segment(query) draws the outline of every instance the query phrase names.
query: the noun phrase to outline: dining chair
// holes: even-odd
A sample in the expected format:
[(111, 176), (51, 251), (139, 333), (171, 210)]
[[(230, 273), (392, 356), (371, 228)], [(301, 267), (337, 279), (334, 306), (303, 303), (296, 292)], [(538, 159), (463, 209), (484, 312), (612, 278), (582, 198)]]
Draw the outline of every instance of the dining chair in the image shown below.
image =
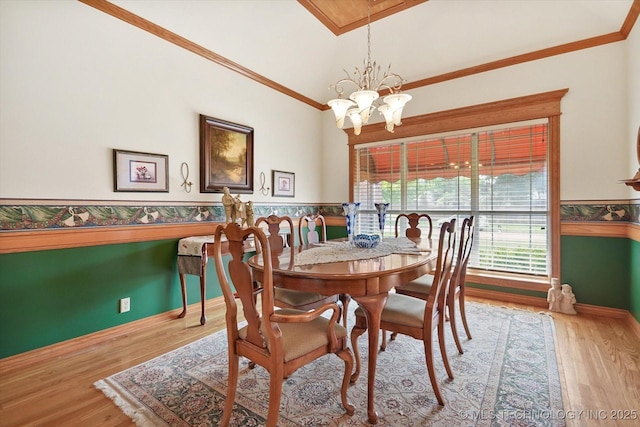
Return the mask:
[[(417, 213), (414, 212), (410, 213), (401, 213), (397, 215), (395, 223), (395, 238), (399, 237), (400, 232), (399, 225), (400, 227), (400, 222), (403, 218), (407, 220), (408, 224), (408, 228), (405, 229), (405, 237), (410, 239), (421, 238), (423, 229), (422, 231), (421, 225), (423, 225), (425, 230), (427, 230), (427, 238), (431, 240), (433, 225), (431, 217), (425, 213)], [(422, 224), (428, 224), (428, 228), (427, 226)], [(422, 218), (425, 221), (421, 222)]]
[[(268, 239), (259, 227), (241, 228), (237, 223), (230, 223), (225, 226), (218, 227), (214, 236), (214, 254), (216, 270), (226, 305), (226, 324), (228, 339), (228, 384), (221, 425), (228, 426), (230, 422), (236, 393), (239, 370), (239, 358), (244, 357), (265, 368), (270, 375), (267, 422), (267, 427), (275, 427), (278, 423), (283, 381), (301, 367), (327, 354), (335, 354), (344, 361), (345, 367), (341, 387), (341, 402), (347, 414), (353, 415), (355, 407), (348, 402), (347, 391), (353, 366), (353, 355), (347, 343), (348, 330), (338, 323), (341, 308), (333, 302), (312, 311), (285, 309), (276, 310), (274, 306), (272, 255)], [(259, 288), (255, 287), (250, 267), (244, 253), (244, 242), (250, 235), (261, 248), (264, 268), (262, 284)], [(224, 265), (222, 247), (227, 247), (231, 259)], [(238, 316), (238, 304), (235, 299), (239, 299), (246, 324)], [(323, 317), (324, 312), (332, 312), (330, 317)]]
[[(314, 215), (308, 214), (301, 217), (298, 223), (298, 235), (300, 244), (309, 244), (321, 242), (326, 242), (327, 238), (327, 231), (325, 217), (319, 213)], [(320, 228), (320, 233), (315, 229), (319, 226)]]
[[(397, 239), (400, 235), (401, 222), (404, 218), (407, 222), (408, 227), (404, 229), (404, 236), (410, 239), (418, 239), (422, 238), (423, 227), (427, 233), (426, 239), (432, 239), (433, 223), (431, 218), (428, 214), (424, 213), (410, 212), (412, 213), (401, 213), (397, 215), (395, 223), (395, 236)], [(382, 340), (380, 348), (381, 351), (385, 351), (387, 343), (387, 335), (385, 330), (381, 328), (382, 332)], [(397, 334), (392, 334), (390, 338), (391, 340), (395, 339)]]
[[(435, 269), (433, 286), (427, 300), (395, 293), (390, 293), (381, 315), (381, 329), (407, 335), (423, 341), (426, 361), (426, 365), (431, 384), (439, 404), (444, 407), (444, 401), (441, 394), (435, 374), (433, 355), (433, 332), (437, 328), (439, 346), (445, 368), (449, 378), (454, 379), (446, 353), (445, 344), (444, 327), (445, 287), (450, 278), (456, 237), (455, 219), (450, 222), (444, 222), (441, 226), (438, 245), (438, 252)], [(367, 319), (363, 309), (359, 306), (355, 311), (355, 325), (351, 331), (351, 342), (355, 357), (356, 366), (351, 382), (357, 381), (361, 368), (361, 364), (358, 347), (358, 337), (367, 330)]]
[[(465, 288), (467, 267), (474, 240), (475, 222), (474, 216), (464, 219), (460, 228), (459, 241), (459, 247), (456, 259), (446, 293), (448, 315), (455, 343), (459, 353), (463, 355), (463, 350), (459, 339), (455, 317), (456, 303), (456, 299), (458, 299), (459, 309), (462, 322), (468, 339), (472, 339), (467, 321), (465, 307)], [(425, 275), (416, 280), (400, 286), (396, 287), (396, 293), (410, 296), (422, 299), (427, 299), (430, 293), (433, 284), (434, 276), (430, 275)]]
[[(301, 310), (309, 310), (320, 307), (325, 304), (338, 301), (338, 295), (332, 295), (328, 296), (320, 293), (299, 291), (279, 287), (276, 282), (274, 295), (275, 305), (282, 308), (291, 308)], [(267, 238), (269, 240), (271, 251), (277, 254), (282, 254), (285, 248), (285, 240), (280, 233), (282, 224), (288, 225), (291, 234), (289, 240), (293, 239), (294, 226), (292, 219), (288, 216), (282, 216), (270, 215), (266, 217), (261, 217), (256, 220), (255, 224), (258, 228), (264, 222), (267, 226), (268, 233)], [(291, 251), (290, 262), (294, 262), (294, 245), (290, 243), (289, 250)], [(257, 244), (256, 246), (257, 253), (261, 251)]]
[[(298, 236), (300, 244), (324, 243), (327, 239), (327, 231), (325, 217), (319, 213), (314, 215), (308, 214), (301, 217), (298, 223)], [(342, 320), (345, 327), (347, 326), (348, 311), (348, 307), (351, 300), (351, 296), (347, 294), (340, 294), (339, 298), (342, 304)], [(320, 228), (320, 233), (315, 229), (319, 226)]]

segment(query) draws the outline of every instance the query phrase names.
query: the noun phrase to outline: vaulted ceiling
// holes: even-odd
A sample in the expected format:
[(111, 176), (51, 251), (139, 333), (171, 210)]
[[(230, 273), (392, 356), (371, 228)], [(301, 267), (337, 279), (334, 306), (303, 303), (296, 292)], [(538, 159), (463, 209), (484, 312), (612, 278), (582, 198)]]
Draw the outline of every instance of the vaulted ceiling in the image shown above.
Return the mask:
[[(201, 56), (318, 108), (322, 108), (334, 95), (329, 86), (362, 63), (367, 54), (367, 0), (202, 0), (160, 1), (112, 0), (79, 0)], [(371, 56), (385, 69), (388, 65), (407, 80), (405, 90), (554, 55), (624, 40), (633, 27), (640, 11), (640, 0), (371, 0)]]

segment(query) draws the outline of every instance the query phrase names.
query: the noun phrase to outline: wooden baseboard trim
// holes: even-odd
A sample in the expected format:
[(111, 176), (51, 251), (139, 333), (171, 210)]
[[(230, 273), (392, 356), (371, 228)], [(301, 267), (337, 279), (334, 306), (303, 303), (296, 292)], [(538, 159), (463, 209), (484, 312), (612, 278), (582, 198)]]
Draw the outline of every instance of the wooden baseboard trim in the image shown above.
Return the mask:
[[(26, 352), (0, 359), (0, 372), (6, 373), (18, 369), (22, 369), (42, 362), (48, 359), (61, 357), (126, 335), (139, 330), (156, 326), (162, 323), (175, 320), (183, 308), (173, 310), (103, 330)], [(206, 310), (225, 310), (225, 299), (221, 296), (206, 301)], [(200, 312), (200, 302), (188, 306), (188, 311), (195, 312)]]
[[(474, 297), (484, 298), (499, 301), (518, 303), (548, 309), (548, 304), (545, 298), (536, 297), (482, 289), (466, 287), (465, 294)], [(577, 303), (574, 307), (578, 313), (613, 318), (625, 318), (629, 317), (635, 321), (635, 319), (627, 310)], [(638, 329), (640, 329), (640, 325), (637, 325)]]
[(591, 305), (587, 304), (577, 303), (574, 307), (578, 313), (606, 317), (615, 318), (619, 318), (624, 319), (629, 315), (629, 311), (622, 309)]
[(638, 339), (640, 340), (640, 322), (629, 312), (627, 312), (627, 322), (629, 326), (634, 332)]

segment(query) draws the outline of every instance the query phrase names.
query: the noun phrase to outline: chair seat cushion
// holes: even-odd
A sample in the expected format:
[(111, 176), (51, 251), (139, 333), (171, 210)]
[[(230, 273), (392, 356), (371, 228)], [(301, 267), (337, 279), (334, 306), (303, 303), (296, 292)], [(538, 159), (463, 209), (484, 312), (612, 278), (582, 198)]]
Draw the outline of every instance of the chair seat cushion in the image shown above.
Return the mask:
[[(329, 319), (325, 317), (320, 317), (309, 322), (291, 323), (277, 323), (282, 333), (282, 337), (284, 352), (284, 361), (288, 362), (321, 347), (329, 345), (329, 338), (327, 334)], [(346, 337), (348, 332), (342, 325), (335, 323), (335, 332), (338, 340)], [(306, 314), (306, 311), (291, 309), (284, 309), (275, 311), (279, 314)], [(239, 330), (239, 334), (240, 338), (245, 339), (247, 332), (247, 325)], [(326, 312), (331, 314), (331, 311)]]
[(321, 301), (327, 298), (327, 296), (319, 293), (305, 292), (275, 287), (274, 290), (274, 299), (276, 303), (279, 301), (288, 305), (296, 307), (304, 306), (308, 304), (312, 304), (316, 302)]
[(431, 292), (431, 288), (433, 283), (434, 275), (426, 274), (415, 280), (397, 287), (396, 292), (407, 295), (423, 294), (427, 295)]
[[(391, 293), (382, 312), (381, 321), (396, 324), (409, 326), (410, 327), (421, 328), (424, 323), (424, 313), (427, 301), (412, 297), (395, 293)], [(355, 311), (355, 316), (364, 316), (364, 310), (359, 306)]]

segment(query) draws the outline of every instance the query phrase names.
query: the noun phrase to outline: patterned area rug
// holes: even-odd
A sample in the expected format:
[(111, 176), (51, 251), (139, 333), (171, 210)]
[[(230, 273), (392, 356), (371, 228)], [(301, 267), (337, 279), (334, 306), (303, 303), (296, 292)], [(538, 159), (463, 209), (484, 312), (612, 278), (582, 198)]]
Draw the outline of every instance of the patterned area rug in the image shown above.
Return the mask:
[[(375, 406), (379, 416), (378, 426), (545, 426), (563, 426), (563, 408), (555, 350), (552, 318), (544, 314), (467, 302), (467, 312), (473, 340), (461, 339), (465, 354), (458, 355), (447, 324), (446, 344), (455, 379), (448, 380), (438, 349), (434, 350), (437, 376), (446, 405), (441, 408), (437, 403), (426, 370), (422, 342), (403, 335), (388, 343), (386, 351), (379, 353), (377, 364)], [(222, 331), (95, 383), (96, 387), (104, 392), (139, 426), (218, 426), (224, 404), (227, 375), (227, 352), (226, 331)], [(295, 372), (284, 385), (278, 426), (366, 426), (367, 333), (358, 340), (364, 365), (359, 381), (348, 389), (349, 400), (356, 406), (356, 413), (350, 417), (346, 415), (340, 403), (339, 390), (344, 363), (334, 355), (326, 356)], [(241, 360), (236, 406), (232, 421), (235, 426), (264, 426), (268, 405), (269, 374), (260, 367), (248, 369), (248, 360)]]

